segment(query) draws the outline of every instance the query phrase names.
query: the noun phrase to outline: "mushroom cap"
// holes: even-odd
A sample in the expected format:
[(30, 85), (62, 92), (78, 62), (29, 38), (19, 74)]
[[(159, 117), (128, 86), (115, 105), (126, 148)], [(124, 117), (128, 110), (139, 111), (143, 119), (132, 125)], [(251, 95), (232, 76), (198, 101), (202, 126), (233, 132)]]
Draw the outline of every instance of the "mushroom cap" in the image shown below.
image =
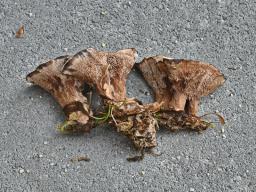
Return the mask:
[(137, 54), (135, 48), (120, 50), (116, 52), (106, 52), (98, 51), (92, 48), (88, 48), (90, 49), (83, 50), (74, 55), (65, 65), (63, 69), (63, 73), (67, 75), (73, 76), (82, 81), (92, 85), (95, 85), (100, 94), (105, 97), (112, 100), (118, 101), (122, 100), (126, 98), (126, 81), (128, 74), (131, 70), (135, 62)]
[(167, 70), (167, 75), (170, 82), (175, 84), (173, 88), (185, 93), (189, 98), (206, 96), (213, 92), (220, 86), (225, 82), (224, 76), (217, 68), (210, 64), (199, 61), (192, 60), (178, 59), (163, 59), (163, 65), (165, 65)]
[(62, 83), (63, 79), (65, 82), (67, 77), (62, 74), (61, 71), (66, 61), (70, 59), (70, 56), (66, 55), (64, 56), (58, 57), (47, 62), (39, 65), (34, 71), (30, 73), (26, 76), (26, 80), (31, 83), (32, 83), (41, 87), (47, 91), (51, 93), (55, 91), (55, 89), (59, 89), (61, 86), (63, 82)]

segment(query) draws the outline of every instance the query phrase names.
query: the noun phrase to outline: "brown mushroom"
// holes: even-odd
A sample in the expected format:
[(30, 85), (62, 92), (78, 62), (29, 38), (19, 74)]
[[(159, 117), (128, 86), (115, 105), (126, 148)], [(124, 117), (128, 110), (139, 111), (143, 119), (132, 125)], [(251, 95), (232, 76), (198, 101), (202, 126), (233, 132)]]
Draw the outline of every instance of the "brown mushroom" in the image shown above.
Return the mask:
[(89, 49), (81, 51), (74, 55), (65, 65), (63, 69), (63, 73), (70, 76), (73, 76), (80, 80), (96, 87), (100, 95), (111, 100), (118, 101), (124, 100), (126, 97), (126, 81), (128, 74), (132, 68), (135, 62), (135, 59), (137, 54), (135, 49), (126, 49), (115, 52), (106, 52), (98, 51), (90, 47)]
[(40, 65), (36, 68), (36, 70), (27, 75), (26, 80), (32, 83), (41, 87), (50, 93), (56, 99), (63, 109), (67, 117), (67, 121), (61, 126), (62, 131), (74, 131), (72, 132), (81, 131), (88, 131), (90, 128), (89, 116), (91, 113), (86, 97), (82, 93), (81, 87), (82, 85), (81, 81), (78, 80), (73, 77), (62, 74), (62, 70), (65, 63), (70, 60), (71, 56), (61, 56)]
[(156, 101), (163, 104), (161, 109), (168, 111), (185, 111), (189, 114), (196, 115), (198, 109), (198, 105), (201, 97), (207, 95), (211, 93), (217, 88), (223, 84), (225, 80), (223, 75), (220, 72), (220, 71), (213, 66), (209, 64), (198, 61), (180, 59), (180, 60), (169, 58), (162, 56), (157, 56), (153, 57), (146, 58), (139, 64), (139, 68), (142, 72), (143, 76), (154, 91)]
[[(206, 129), (212, 125), (210, 122), (206, 121), (200, 117), (196, 116), (200, 99), (200, 97), (205, 96), (213, 92), (217, 88), (223, 84), (225, 80), (223, 75), (213, 66), (209, 64), (198, 61), (188, 60), (180, 60), (169, 58), (162, 56), (157, 56), (153, 57), (145, 58), (138, 66), (147, 82), (152, 88), (155, 94), (155, 98), (158, 103), (162, 103), (161, 111), (158, 114), (157, 118), (160, 125), (166, 127), (172, 131), (183, 129), (188, 129), (198, 131), (200, 132)], [(215, 114), (219, 118), (220, 120), (220, 114)]]

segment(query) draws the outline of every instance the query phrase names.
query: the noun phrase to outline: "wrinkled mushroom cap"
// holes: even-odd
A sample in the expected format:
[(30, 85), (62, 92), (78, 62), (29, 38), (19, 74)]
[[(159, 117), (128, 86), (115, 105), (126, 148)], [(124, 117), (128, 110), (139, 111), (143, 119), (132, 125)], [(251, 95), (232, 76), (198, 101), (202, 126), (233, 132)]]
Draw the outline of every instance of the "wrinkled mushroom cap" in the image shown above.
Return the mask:
[(163, 103), (162, 107), (164, 110), (185, 111), (186, 102), (188, 102), (187, 109), (188, 113), (195, 114), (198, 110), (198, 106), (200, 97), (205, 96), (211, 93), (216, 89), (223, 84), (225, 80), (224, 77), (217, 68), (209, 64), (198, 61), (180, 59), (180, 60), (169, 58), (162, 56), (157, 56), (153, 57), (145, 58), (139, 65), (140, 71), (141, 69), (143, 75), (147, 82), (152, 88), (155, 94), (156, 102)]
[(70, 59), (65, 65), (63, 69), (63, 73), (67, 75), (73, 76), (82, 81), (92, 85), (95, 85), (100, 94), (101, 95), (109, 99), (116, 101), (122, 100), (126, 98), (126, 81), (128, 74), (134, 65), (137, 54), (135, 49), (126, 49), (115, 52), (106, 52), (98, 51), (92, 48), (87, 49), (79, 52)]

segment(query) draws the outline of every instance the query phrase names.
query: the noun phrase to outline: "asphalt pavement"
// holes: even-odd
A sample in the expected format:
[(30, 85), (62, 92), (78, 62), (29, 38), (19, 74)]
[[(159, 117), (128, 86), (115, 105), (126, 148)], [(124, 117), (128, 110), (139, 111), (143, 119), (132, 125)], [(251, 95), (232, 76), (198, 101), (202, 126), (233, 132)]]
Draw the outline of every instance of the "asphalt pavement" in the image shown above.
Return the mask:
[[(199, 191), (216, 192), (251, 192), (256, 191), (256, 98), (256, 69), (255, 65), (256, 35), (256, 0), (250, 0), (178, 0), (168, 1), (124, 0), (110, 1), (96, 0), (92, 1), (78, 0), (63, 1), (59, 0), (0, 0), (0, 7), (0, 184), (0, 192), (21, 192), (118, 191), (148, 191), (195, 192)], [(110, 127), (98, 127), (92, 130), (90, 134), (77, 136), (60, 135), (56, 130), (56, 125), (64, 120), (64, 115), (60, 107), (49, 94), (37, 87), (27, 85), (25, 78), (26, 74), (34, 70), (36, 66), (52, 58), (67, 54), (73, 54), (80, 50), (91, 47), (106, 51), (111, 51), (133, 47), (138, 50), (138, 62), (147, 56), (162, 54), (169, 57), (201, 60), (213, 64), (220, 69), (227, 79), (224, 85), (211, 96), (203, 98), (200, 108), (200, 114), (218, 111), (225, 117), (227, 124), (222, 127), (218, 125), (200, 134), (185, 131), (174, 133), (161, 129), (157, 135), (158, 145), (155, 152), (162, 152), (162, 156), (154, 157), (148, 154), (142, 162), (128, 163), (126, 157), (137, 154), (130, 141)], [(152, 101), (152, 93), (137, 72), (133, 71), (129, 77), (127, 87), (129, 97), (136, 97), (146, 103)], [(89, 155), (91, 162), (71, 162), (70, 159), (80, 155)], [(25, 27), (25, 37), (20, 39), (15, 38), (15, 33), (22, 23)]]

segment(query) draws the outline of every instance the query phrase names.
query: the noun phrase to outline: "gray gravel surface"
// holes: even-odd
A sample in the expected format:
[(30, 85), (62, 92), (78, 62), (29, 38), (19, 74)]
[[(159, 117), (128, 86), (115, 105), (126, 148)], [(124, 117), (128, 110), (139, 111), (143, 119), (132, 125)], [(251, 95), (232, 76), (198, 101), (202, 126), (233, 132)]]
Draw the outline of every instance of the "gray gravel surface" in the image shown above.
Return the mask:
[[(256, 2), (252, 0), (217, 0), (208, 1), (204, 0), (144, 1), (128, 1), (124, 0), (110, 1), (96, 0), (92, 1), (76, 0), (67, 1), (47, 0), (0, 0), (0, 7), (0, 136), (0, 191), (17, 192), (24, 191), (43, 192), (74, 191), (207, 191), (256, 191), (256, 135), (255, 120), (256, 70), (255, 66), (256, 32)], [(24, 79), (27, 73), (33, 71), (37, 65), (50, 59), (67, 53), (72, 54), (82, 49), (92, 47), (102, 50), (116, 50), (135, 46), (139, 53), (138, 61), (149, 55), (163, 54), (170, 57), (196, 59), (212, 63), (222, 71), (227, 78), (226, 83), (211, 96), (203, 99), (200, 110), (201, 114), (218, 110), (225, 116), (227, 123), (223, 128), (218, 126), (199, 135), (189, 132), (170, 133), (162, 129), (158, 134), (158, 146), (155, 150), (164, 154), (158, 157), (148, 156), (141, 162), (129, 163), (125, 160), (127, 156), (136, 154), (129, 140), (116, 132), (110, 127), (98, 127), (89, 134), (81, 136), (65, 136), (58, 134), (55, 130), (56, 125), (64, 120), (64, 115), (60, 108), (50, 95), (39, 88), (28, 86)], [(128, 79), (128, 94), (147, 102), (152, 101), (152, 96), (145, 93), (148, 89), (137, 73), (133, 72)], [(70, 158), (79, 155), (88, 155), (92, 161), (71, 163)], [(25, 25), (25, 37), (19, 40), (13, 36), (21, 24)]]

